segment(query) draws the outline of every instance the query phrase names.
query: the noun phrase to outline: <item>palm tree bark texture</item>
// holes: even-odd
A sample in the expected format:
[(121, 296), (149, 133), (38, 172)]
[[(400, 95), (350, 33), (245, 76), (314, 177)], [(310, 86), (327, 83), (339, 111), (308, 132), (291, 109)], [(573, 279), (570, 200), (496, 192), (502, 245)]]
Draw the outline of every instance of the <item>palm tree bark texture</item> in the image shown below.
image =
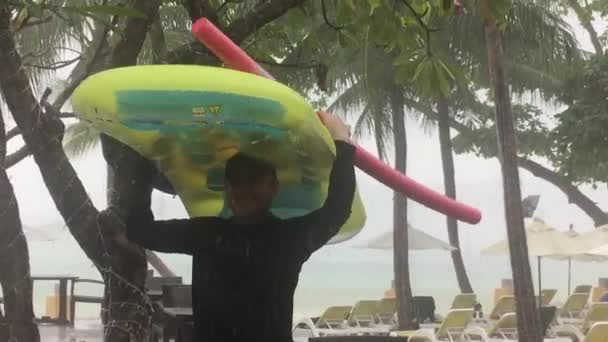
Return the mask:
[[(410, 330), (417, 329), (418, 323), (414, 320), (416, 319), (410, 280), (407, 225), (407, 199), (398, 192), (394, 192), (393, 218), (394, 260), (395, 292), (398, 305), (397, 317), (400, 330)], [(405, 127), (404, 98), (404, 93), (402, 88), (392, 84), (390, 98), (392, 109), (393, 130), (395, 151), (395, 168), (399, 171), (405, 174), (407, 162), (407, 140)]]
[(33, 302), (33, 286), (30, 271), (29, 254), (27, 242), (23, 233), (19, 212), (18, 203), (4, 164), (7, 152), (5, 129), (2, 113), (0, 111), (0, 284), (2, 289), (5, 312), (4, 322), (0, 322), (0, 341), (7, 341), (12, 339), (25, 342), (36, 342), (40, 341), (39, 331), (34, 321)]
[[(516, 310), (517, 318), (518, 337), (521, 342), (542, 342), (539, 314), (537, 310), (529, 261), (527, 243), (522, 212), (521, 197), (517, 158), (516, 140), (511, 107), (510, 93), (503, 63), (503, 56), (501, 36), (497, 23), (492, 14), (486, 14), (484, 28), (487, 48), (490, 76), (494, 92), (496, 109), (496, 123), (499, 152), (499, 159), (501, 163), (507, 232), (508, 237), (512, 272), (514, 281), (514, 289), (517, 300)], [(485, 3), (487, 11), (489, 12), (489, 4)]]
[[(445, 195), (456, 200), (456, 195), (455, 172), (449, 122), (450, 117), (448, 100), (442, 96), (437, 103), (437, 111), (439, 115), (438, 122), (440, 146), (441, 152), (444, 181)], [(458, 228), (458, 224), (456, 219), (452, 217), (446, 216), (446, 220), (450, 245), (458, 248), (451, 252), (454, 267), (461, 293), (473, 293), (473, 291), (466, 270), (460, 248)]]

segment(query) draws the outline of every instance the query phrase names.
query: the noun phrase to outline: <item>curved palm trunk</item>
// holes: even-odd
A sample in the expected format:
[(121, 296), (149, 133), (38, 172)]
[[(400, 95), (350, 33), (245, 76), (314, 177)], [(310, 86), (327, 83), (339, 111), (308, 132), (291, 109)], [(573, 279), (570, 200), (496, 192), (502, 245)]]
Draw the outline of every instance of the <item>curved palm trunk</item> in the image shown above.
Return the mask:
[[(405, 197), (398, 192), (394, 192), (393, 214), (394, 254), (394, 262), (395, 292), (398, 304), (398, 315), (399, 329), (404, 330), (416, 329), (415, 314), (412, 297), (413, 297), (411, 288), (409, 266), (408, 234), (407, 233), (407, 201)], [(395, 147), (395, 168), (404, 174), (406, 173), (407, 149), (407, 143), (405, 125), (405, 119), (403, 94), (403, 90), (397, 86), (392, 86), (391, 93), (391, 97), (394, 143)]]
[[(451, 138), (450, 134), (449, 113), (449, 106), (446, 98), (441, 97), (437, 103), (439, 134), (443, 170), (445, 193), (450, 198), (456, 199), (455, 171), (454, 164)], [(450, 245), (458, 248), (451, 252), (453, 263), (461, 293), (473, 293), (473, 291), (468, 277), (460, 248), (458, 228), (458, 224), (456, 219), (452, 217), (446, 216), (447, 227)]]
[(7, 150), (6, 149), (5, 128), (1, 111), (0, 114), (0, 283), (4, 297), (5, 317), (8, 323), (7, 331), (0, 331), (0, 340), (4, 337), (18, 341), (31, 342), (40, 342), (39, 330), (34, 321), (33, 302), (33, 286), (31, 278), (30, 269), (28, 245), (23, 232), (20, 219), (18, 203), (4, 165)]
[[(497, 25), (492, 15), (486, 15), (484, 26), (489, 65), (489, 71), (495, 95), (496, 109), (496, 122), (499, 152), (499, 159), (501, 164), (503, 183), (506, 221), (515, 295), (517, 299), (517, 315), (518, 337), (520, 342), (542, 342), (539, 315), (536, 305), (528, 253), (527, 243), (522, 212), (521, 197), (517, 158), (516, 139), (511, 108), (510, 94), (504, 70), (501, 36)], [(485, 6), (491, 6), (486, 1)]]

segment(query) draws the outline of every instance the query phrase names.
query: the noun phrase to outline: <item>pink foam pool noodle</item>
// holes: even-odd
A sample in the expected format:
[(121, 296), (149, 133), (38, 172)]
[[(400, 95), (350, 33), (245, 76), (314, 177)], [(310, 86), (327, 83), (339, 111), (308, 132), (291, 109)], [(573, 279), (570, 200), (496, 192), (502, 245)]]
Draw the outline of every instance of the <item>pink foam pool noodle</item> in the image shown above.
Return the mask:
[[(472, 224), (478, 223), (481, 219), (481, 212), (477, 209), (456, 201), (417, 182), (386, 164), (360, 146), (356, 146), (355, 163), (357, 167), (390, 188), (428, 207), (444, 214)], [(195, 22), (192, 28), (193, 34), (222, 61), (228, 66), (234, 69), (254, 74), (271, 79), (275, 79), (260, 66), (237, 45), (233, 42), (206, 18), (202, 18)]]

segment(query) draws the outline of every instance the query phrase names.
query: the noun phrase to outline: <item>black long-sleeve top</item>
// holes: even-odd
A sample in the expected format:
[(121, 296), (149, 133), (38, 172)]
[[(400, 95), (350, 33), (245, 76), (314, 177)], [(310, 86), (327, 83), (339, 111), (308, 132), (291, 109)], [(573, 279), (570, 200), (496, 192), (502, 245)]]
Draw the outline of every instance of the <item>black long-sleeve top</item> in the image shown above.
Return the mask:
[(354, 147), (348, 143), (336, 141), (337, 156), (331, 171), (327, 198), (323, 206), (305, 216), (283, 220), (270, 216), (265, 222), (252, 225), (239, 225), (229, 219), (206, 217), (160, 221), (155, 221), (149, 207), (133, 213), (127, 222), (127, 236), (129, 240), (148, 249), (168, 253), (185, 253), (193, 256), (192, 274), (193, 310), (198, 341), (264, 341), (279, 342), (292, 341), (293, 296), (296, 288), (301, 267), (311, 254), (329, 241), (349, 218), (355, 191), (355, 175), (353, 163)]

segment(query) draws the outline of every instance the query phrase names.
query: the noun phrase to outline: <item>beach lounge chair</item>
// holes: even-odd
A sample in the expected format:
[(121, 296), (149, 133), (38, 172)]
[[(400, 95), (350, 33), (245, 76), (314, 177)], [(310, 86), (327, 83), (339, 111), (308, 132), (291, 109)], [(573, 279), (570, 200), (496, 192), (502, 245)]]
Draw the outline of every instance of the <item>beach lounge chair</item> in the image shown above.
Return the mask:
[(452, 311), (454, 309), (473, 309), (475, 305), (476, 303), (477, 305), (477, 295), (473, 293), (463, 293), (455, 296), (452, 303), (451, 307)]
[(408, 342), (433, 342), (444, 341), (455, 342), (460, 341), (468, 324), (472, 321), (473, 315), (473, 309), (456, 309), (448, 312), (448, 313), (439, 328), (435, 330), (427, 329), (421, 329), (414, 331), (395, 331), (390, 333), (391, 336), (399, 336), (408, 337)]
[[(507, 313), (501, 317), (501, 319), (491, 326), (485, 329), (478, 326), (472, 327), (465, 330), (465, 340), (468, 342), (472, 341), (489, 342), (518, 342), (517, 318), (515, 313)], [(544, 338), (544, 342), (571, 342), (570, 338), (560, 337), (556, 338), (552, 337), (550, 338)]]
[(515, 300), (515, 296), (502, 296), (498, 301), (493, 309), (490, 313), (488, 317), (491, 320), (499, 320), (503, 315), (508, 313), (512, 313), (516, 311), (515, 307), (516, 303)]
[(580, 325), (572, 324), (559, 325), (553, 329), (554, 334), (558, 336), (568, 337), (575, 341), (581, 342), (594, 324), (598, 322), (608, 322), (608, 303), (593, 303)]
[(562, 307), (560, 311), (560, 318), (576, 319), (580, 319), (587, 303), (589, 298), (589, 293), (572, 293), (568, 298), (566, 302)]
[(592, 291), (593, 287), (590, 285), (579, 285), (577, 286), (576, 286), (573, 292), (574, 293), (585, 293), (590, 294)]
[(517, 321), (515, 313), (506, 313), (494, 324), (485, 328), (478, 326), (465, 329), (465, 336), (467, 341), (480, 341), (487, 342), (495, 339), (500, 340), (512, 341), (517, 341)]
[(541, 289), (542, 300), (541, 304), (543, 305), (541, 306), (548, 306), (552, 302), (555, 297), (556, 293), (557, 295), (557, 290), (555, 289), (543, 289), (542, 291)]
[[(451, 305), (450, 310), (459, 309), (474, 309), (474, 307), (477, 303), (477, 295), (473, 293), (462, 293), (455, 296), (453, 300)], [(441, 314), (435, 314), (435, 322), (442, 322), (444, 318)]]
[(356, 332), (346, 324), (347, 317), (352, 310), (352, 306), (332, 306), (327, 308), (323, 314), (319, 318), (313, 319), (307, 318), (300, 321), (296, 324), (293, 330), (294, 336), (299, 335), (310, 337), (338, 336), (345, 335), (352, 335)]
[(356, 303), (353, 308), (347, 320), (347, 325), (356, 332), (357, 335), (367, 335), (388, 334), (390, 326), (385, 325), (381, 325), (376, 322), (376, 318), (378, 311), (379, 301), (373, 300), (364, 300)]
[(602, 322), (600, 323), (595, 323), (591, 328), (585, 337), (583, 342), (608, 342), (608, 322)]
[(375, 316), (377, 312), (377, 309), (379, 302), (374, 300), (363, 300), (356, 303), (353, 308), (348, 318), (348, 325), (352, 327), (367, 327), (371, 325), (375, 322)]
[(376, 322), (381, 325), (393, 326), (397, 323), (396, 320), (397, 303), (395, 298), (384, 298), (378, 302), (376, 313)]

